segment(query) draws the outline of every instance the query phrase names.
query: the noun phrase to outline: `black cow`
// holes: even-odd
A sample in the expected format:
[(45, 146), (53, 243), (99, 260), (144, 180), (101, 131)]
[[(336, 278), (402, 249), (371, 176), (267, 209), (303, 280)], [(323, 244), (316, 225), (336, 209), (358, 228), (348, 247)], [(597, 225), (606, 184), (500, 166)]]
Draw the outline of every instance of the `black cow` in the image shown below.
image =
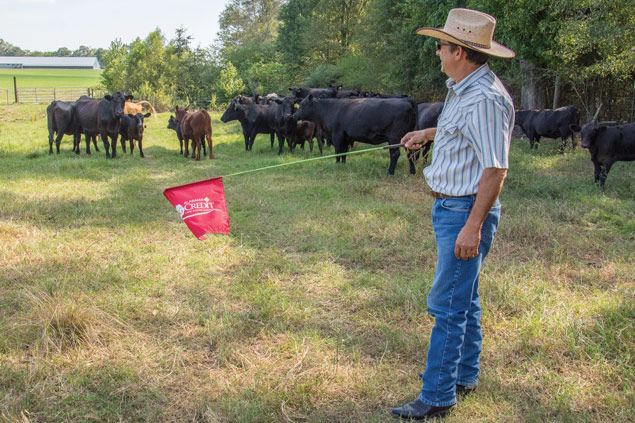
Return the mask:
[(180, 144), (180, 153), (182, 156), (183, 152), (183, 137), (181, 132), (180, 123), (175, 120), (174, 116), (171, 115), (168, 124), (167, 129), (171, 129), (175, 131)]
[(341, 87), (341, 85), (334, 84), (327, 88), (288, 88), (296, 98), (300, 98), (302, 99), (312, 95), (316, 98), (333, 98), (337, 96), (338, 91)]
[[(352, 99), (318, 99), (310, 95), (301, 102), (298, 110), (293, 116), (295, 120), (308, 120), (314, 122), (320, 129), (328, 134), (334, 145), (336, 154), (346, 153), (355, 141), (376, 145), (385, 142), (392, 144), (399, 144), (402, 137), (415, 128), (417, 117), (417, 105), (413, 99), (370, 99), (366, 98)], [(399, 149), (390, 149), (390, 165), (387, 173), (393, 174), (400, 154)], [(346, 156), (336, 157), (336, 162), (346, 162)], [(416, 172), (411, 164), (410, 169), (411, 173)]]
[(272, 99), (267, 111), (267, 116), (269, 127), (275, 131), (279, 144), (279, 149), (278, 154), (282, 154), (282, 150), (286, 139), (290, 152), (292, 152), (295, 145), (295, 136), (297, 121), (292, 118), (295, 111), (295, 105), (302, 100), (292, 97)]
[[(247, 104), (242, 96), (238, 96), (233, 99), (224, 113), (221, 117), (221, 122), (226, 123), (235, 120), (240, 122), (244, 138), (246, 150), (250, 151), (253, 144), (253, 140), (258, 133), (270, 134), (271, 147), (273, 147), (275, 131), (269, 127), (267, 120), (267, 110), (261, 108), (268, 106), (260, 105), (260, 114), (257, 112), (248, 113), (251, 108), (255, 104)], [(253, 131), (257, 131), (253, 135), (253, 139), (250, 138)]]
[[(125, 101), (134, 99), (132, 95), (125, 96), (121, 92), (117, 92), (111, 96), (107, 95), (101, 99), (95, 99), (84, 96), (77, 100), (76, 113), (77, 121), (78, 125), (75, 131), (75, 138), (77, 145), (79, 142), (79, 138), (82, 131), (86, 133), (99, 133), (105, 148), (107, 158), (111, 158), (109, 136), (112, 141), (112, 158), (116, 157), (116, 145), (119, 133), (120, 123), (124, 108)], [(86, 147), (86, 152), (90, 155), (90, 145), (87, 138)]]
[(140, 157), (145, 157), (142, 148), (142, 144), (144, 129), (144, 118), (151, 116), (151, 113), (142, 114), (142, 113), (135, 114), (124, 114), (121, 119), (119, 133), (121, 137), (121, 144), (124, 154), (126, 151), (126, 141), (130, 141), (130, 154), (133, 155), (134, 145), (134, 140), (138, 141)]
[(341, 90), (336, 92), (336, 98), (356, 98), (363, 97), (363, 96), (359, 90)]
[(574, 106), (567, 106), (555, 109), (534, 110), (536, 111), (525, 110), (517, 111), (515, 117), (515, 124), (519, 126), (523, 132), (529, 139), (530, 145), (530, 149), (534, 148), (537, 149), (541, 137), (556, 138), (560, 137), (562, 141), (559, 153), (563, 154), (566, 146), (566, 140), (570, 135), (572, 139), (572, 149), (575, 149), (576, 145), (575, 132), (572, 127), (579, 127), (579, 110)]
[(582, 128), (575, 126), (574, 130), (581, 133), (582, 142), (581, 147), (589, 150), (594, 167), (595, 182), (600, 182), (600, 186), (603, 188), (609, 171), (615, 161), (631, 161), (635, 160), (635, 123), (613, 127), (603, 126), (598, 126), (591, 124), (584, 124)]

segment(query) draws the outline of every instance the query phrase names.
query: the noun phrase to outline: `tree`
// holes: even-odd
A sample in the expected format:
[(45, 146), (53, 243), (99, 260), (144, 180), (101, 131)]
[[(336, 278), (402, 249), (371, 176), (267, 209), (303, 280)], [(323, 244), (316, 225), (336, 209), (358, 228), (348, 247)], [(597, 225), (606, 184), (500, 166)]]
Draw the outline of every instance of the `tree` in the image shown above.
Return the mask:
[(23, 56), (29, 53), (25, 51), (18, 47), (9, 43), (6, 41), (0, 38), (0, 56)]
[(230, 61), (221, 72), (220, 70), (220, 78), (218, 84), (217, 90), (222, 99), (228, 101), (236, 95), (243, 92), (245, 90), (245, 86), (236, 69)]

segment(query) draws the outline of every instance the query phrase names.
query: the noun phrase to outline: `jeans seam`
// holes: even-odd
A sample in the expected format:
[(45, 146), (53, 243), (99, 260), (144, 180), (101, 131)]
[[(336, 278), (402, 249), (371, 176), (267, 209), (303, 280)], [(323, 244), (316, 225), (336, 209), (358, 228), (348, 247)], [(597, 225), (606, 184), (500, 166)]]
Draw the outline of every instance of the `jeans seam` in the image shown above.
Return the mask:
[(450, 302), (448, 306), (448, 310), (447, 317), (445, 332), (446, 332), (446, 337), (443, 350), (442, 357), (440, 364), (440, 370), (438, 375), (437, 382), (435, 387), (435, 391), (438, 392), (443, 366), (446, 359), (446, 354), (447, 346), (449, 339), (450, 327), (449, 329), (450, 321), (450, 313), (452, 309), (452, 303), (458, 277), (462, 263), (458, 261), (458, 265), (456, 270), (450, 295)]

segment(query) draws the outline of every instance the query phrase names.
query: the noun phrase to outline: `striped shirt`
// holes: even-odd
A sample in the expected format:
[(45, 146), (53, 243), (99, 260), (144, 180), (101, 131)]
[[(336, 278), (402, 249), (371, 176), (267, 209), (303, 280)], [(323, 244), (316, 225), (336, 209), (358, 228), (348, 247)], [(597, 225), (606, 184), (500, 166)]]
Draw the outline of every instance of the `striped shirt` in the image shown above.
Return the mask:
[(512, 100), (499, 78), (484, 64), (457, 84), (451, 79), (447, 79), (448, 92), (442, 113), (439, 117), (433, 147), (431, 165), (425, 168), (423, 172), (427, 183), (433, 191), (452, 196), (459, 196), (476, 194), (484, 168), (508, 168), (508, 157), (515, 114)]

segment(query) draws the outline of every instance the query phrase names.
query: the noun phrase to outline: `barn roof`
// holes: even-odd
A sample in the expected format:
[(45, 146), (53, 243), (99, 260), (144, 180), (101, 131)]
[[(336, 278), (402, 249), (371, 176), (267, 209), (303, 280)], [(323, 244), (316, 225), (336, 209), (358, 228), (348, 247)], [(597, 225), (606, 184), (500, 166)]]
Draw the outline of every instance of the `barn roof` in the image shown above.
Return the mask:
[(0, 67), (31, 67), (54, 68), (88, 68), (99, 69), (101, 68), (96, 57), (68, 57), (36, 56), (0, 56)]

